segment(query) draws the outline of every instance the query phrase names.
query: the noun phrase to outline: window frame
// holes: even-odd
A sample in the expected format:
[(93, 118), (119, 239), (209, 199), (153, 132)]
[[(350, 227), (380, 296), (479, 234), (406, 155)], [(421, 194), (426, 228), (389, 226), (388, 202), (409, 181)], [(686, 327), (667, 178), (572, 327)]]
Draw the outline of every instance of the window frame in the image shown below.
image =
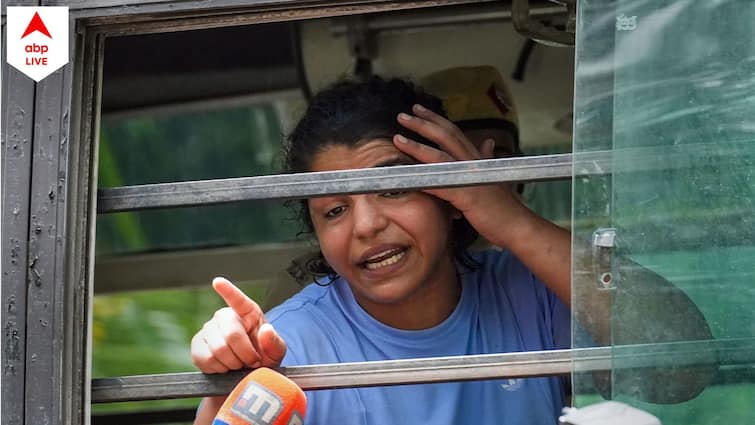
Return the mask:
[[(3, 64), (5, 103), (2, 119), (2, 128), (6, 154), (3, 159), (4, 195), (3, 238), (3, 325), (9, 347), (3, 350), (3, 387), (2, 408), (10, 418), (9, 423), (67, 423), (75, 425), (89, 423), (92, 386), (90, 374), (95, 225), (97, 210), (97, 171), (103, 56), (106, 37), (203, 29), (227, 26), (362, 14), (440, 6), (487, 3), (493, 0), (338, 1), (284, 0), (218, 0), (209, 7), (206, 1), (153, 0), (36, 1), (34, 5), (65, 6), (70, 8), (70, 63), (37, 84), (7, 64)], [(211, 391), (218, 391), (220, 379), (211, 379)], [(387, 179), (377, 189), (393, 188)], [(429, 176), (441, 166), (430, 166)]]

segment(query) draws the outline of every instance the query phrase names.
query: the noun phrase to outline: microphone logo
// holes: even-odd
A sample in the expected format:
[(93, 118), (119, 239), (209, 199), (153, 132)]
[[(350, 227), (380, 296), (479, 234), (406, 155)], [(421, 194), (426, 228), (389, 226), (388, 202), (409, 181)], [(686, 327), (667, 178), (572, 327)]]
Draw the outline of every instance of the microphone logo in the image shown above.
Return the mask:
[(236, 401), (231, 408), (231, 412), (247, 421), (249, 424), (258, 425), (272, 425), (281, 412), (283, 407), (283, 402), (277, 395), (269, 390), (253, 381), (250, 381), (248, 385), (244, 390), (241, 396)]

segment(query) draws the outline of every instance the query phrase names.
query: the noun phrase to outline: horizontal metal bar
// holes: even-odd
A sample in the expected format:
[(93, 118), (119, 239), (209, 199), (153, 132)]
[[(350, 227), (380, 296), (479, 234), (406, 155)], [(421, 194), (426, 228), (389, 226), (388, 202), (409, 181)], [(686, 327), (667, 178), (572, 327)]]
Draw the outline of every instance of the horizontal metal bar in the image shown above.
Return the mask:
[[(452, 357), (304, 366), (282, 368), (279, 370), (303, 389), (310, 390), (433, 382), (511, 377), (545, 376), (571, 373), (571, 357), (570, 349), (546, 352), (511, 353), (492, 355)], [(184, 373), (95, 379), (92, 383), (92, 403), (190, 397), (226, 394), (239, 382), (248, 371), (236, 371), (220, 375), (207, 375), (199, 373)], [(603, 362), (608, 360), (604, 355)]]
[(286, 199), (311, 197), (331, 194), (362, 193), (389, 190), (460, 186), (475, 184), (547, 180), (572, 178), (571, 154), (551, 155), (432, 164), (426, 164), (341, 171), (305, 173), (210, 180), (130, 186), (100, 190), (98, 198), (98, 212), (103, 213), (156, 208), (202, 205), (256, 199)]
[[(755, 361), (755, 338), (732, 340), (720, 340), (558, 350), (382, 361), (303, 366), (280, 368), (281, 372), (305, 390), (312, 390), (491, 379), (503, 379), (563, 375), (575, 372), (588, 372), (621, 368), (684, 366), (704, 364), (722, 364), (744, 365)], [(96, 379), (92, 381), (92, 403), (192, 397), (228, 394), (248, 371), (237, 371), (225, 374), (211, 375), (192, 373), (149, 375)]]
[[(415, 31), (419, 28), (427, 27), (448, 26), (483, 23), (488, 22), (503, 22), (512, 20), (512, 13), (509, 6), (499, 2), (489, 4), (477, 4), (469, 6), (459, 6), (448, 8), (438, 8), (429, 10), (398, 12), (387, 14), (378, 14), (369, 16), (365, 23), (365, 29), (372, 31), (397, 31), (406, 30)], [(533, 5), (530, 10), (530, 17), (538, 17), (567, 16), (568, 12), (566, 8), (552, 3), (544, 3), (537, 5)], [(349, 26), (343, 21), (337, 20), (330, 26), (332, 35), (341, 36), (346, 35)]]
[(431, 164), (425, 164), (355, 170), (277, 175), (142, 185), (101, 189), (98, 193), (98, 213), (105, 213), (144, 209), (193, 206), (259, 199), (294, 199), (336, 194), (379, 192), (380, 191), (463, 186), (501, 182), (527, 182), (565, 179), (593, 175), (606, 175), (614, 173), (680, 169), (703, 166), (727, 166), (738, 161), (743, 165), (755, 159), (755, 151), (749, 147), (749, 141), (705, 143), (581, 152), (574, 154), (559, 154)]
[[(152, 425), (160, 423), (190, 422), (194, 420), (197, 411), (196, 407), (188, 408), (167, 409), (138, 411), (130, 411), (115, 413), (110, 413), (92, 414), (92, 425)], [(717, 379), (710, 384), (712, 385), (721, 385), (752, 384), (755, 380), (755, 367), (740, 367), (732, 369), (723, 368), (719, 371)]]

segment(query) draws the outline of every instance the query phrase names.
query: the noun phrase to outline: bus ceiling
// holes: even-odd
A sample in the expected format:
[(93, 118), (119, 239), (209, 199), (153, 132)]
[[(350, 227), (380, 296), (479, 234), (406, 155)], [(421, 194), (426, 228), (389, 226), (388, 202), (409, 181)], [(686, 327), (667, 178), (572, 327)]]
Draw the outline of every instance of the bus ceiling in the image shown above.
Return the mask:
[[(543, 32), (562, 32), (568, 28), (573, 9), (550, 2), (501, 1), (386, 12), (290, 22), (266, 23), (187, 31), (108, 37), (105, 44), (102, 100), (103, 130), (134, 117), (180, 116), (184, 113), (213, 110), (286, 99), (301, 103), (310, 91), (317, 91), (344, 75), (351, 76), (363, 72), (419, 79), (430, 72), (451, 66), (486, 64), (496, 66), (509, 81), (517, 106), (524, 150), (528, 153), (567, 152), (571, 150), (574, 53), (572, 49), (553, 47), (557, 39), (553, 38), (544, 46), (519, 34), (515, 20), (525, 7), (528, 17), (522, 26), (543, 40)], [(209, 246), (198, 243), (190, 248), (169, 252), (152, 247), (124, 257), (123, 253), (99, 252), (95, 268), (97, 293), (152, 288), (157, 284), (150, 276), (158, 276), (161, 287), (203, 285), (211, 278), (209, 265), (224, 264), (222, 270), (232, 274), (234, 265), (240, 268), (236, 276), (253, 269), (256, 278), (273, 278), (289, 259), (304, 251), (304, 246), (281, 242), (263, 246), (252, 245), (226, 246), (216, 241)], [(251, 268), (242, 258), (257, 258), (261, 265)], [(158, 271), (173, 263), (169, 277)], [(99, 207), (107, 207), (108, 202), (100, 198)], [(101, 141), (101, 153), (109, 144)], [(109, 186), (102, 174), (100, 183)]]
[[(103, 85), (102, 111), (106, 114), (137, 112), (144, 109), (179, 107), (221, 99), (242, 99), (290, 90), (299, 90), (307, 97), (311, 91), (329, 83), (335, 75), (351, 74), (357, 77), (379, 72), (418, 75), (430, 71), (433, 63), (418, 64), (409, 69), (393, 69), (385, 63), (380, 63), (381, 56), (392, 55), (391, 37), (399, 37), (403, 34), (473, 25), (507, 25), (523, 36), (550, 46), (574, 46), (575, 0), (538, 1), (528, 0), (514, 0), (510, 2), (489, 2), (331, 18), (327, 22), (329, 36), (343, 46), (342, 56), (347, 62), (327, 60), (321, 57), (312, 59), (311, 50), (321, 51), (322, 44), (330, 42), (313, 36), (314, 21), (281, 22), (190, 31), (111, 37), (106, 40)], [(519, 52), (518, 60), (511, 66), (512, 78), (520, 81), (524, 78), (527, 62), (534, 46), (531, 40), (516, 47)], [(523, 39), (513, 34), (505, 34), (509, 38)], [(197, 52), (202, 52), (202, 60), (197, 60)], [(502, 48), (509, 47), (511, 43), (503, 43)]]

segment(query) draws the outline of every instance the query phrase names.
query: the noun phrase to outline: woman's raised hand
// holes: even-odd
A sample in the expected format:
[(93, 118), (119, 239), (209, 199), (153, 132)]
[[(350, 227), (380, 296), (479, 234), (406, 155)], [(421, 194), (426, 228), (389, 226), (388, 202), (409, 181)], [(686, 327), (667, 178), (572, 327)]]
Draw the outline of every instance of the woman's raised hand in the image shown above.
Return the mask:
[[(414, 105), (413, 110), (414, 115), (400, 113), (397, 120), (401, 125), (437, 144), (440, 148), (436, 148), (416, 142), (400, 135), (394, 135), (394, 145), (401, 151), (423, 163), (434, 163), (486, 159), (492, 158), (495, 142), (491, 139), (484, 141), (479, 149), (469, 140), (459, 128), (447, 119), (420, 105)], [(482, 236), (497, 245), (506, 246), (508, 237), (505, 233), (512, 226), (501, 226), (501, 222), (511, 224), (528, 211), (513, 193), (508, 185), (492, 184), (452, 189), (425, 189), (424, 191), (447, 201), (460, 211)]]
[(227, 279), (218, 277), (212, 283), (214, 289), (224, 300), (228, 306), (215, 312), (214, 316), (193, 337), (191, 343), (191, 357), (195, 365), (204, 373), (221, 373), (242, 368), (275, 367), (279, 365), (286, 352), (286, 344), (269, 323), (267, 323), (260, 307)]

